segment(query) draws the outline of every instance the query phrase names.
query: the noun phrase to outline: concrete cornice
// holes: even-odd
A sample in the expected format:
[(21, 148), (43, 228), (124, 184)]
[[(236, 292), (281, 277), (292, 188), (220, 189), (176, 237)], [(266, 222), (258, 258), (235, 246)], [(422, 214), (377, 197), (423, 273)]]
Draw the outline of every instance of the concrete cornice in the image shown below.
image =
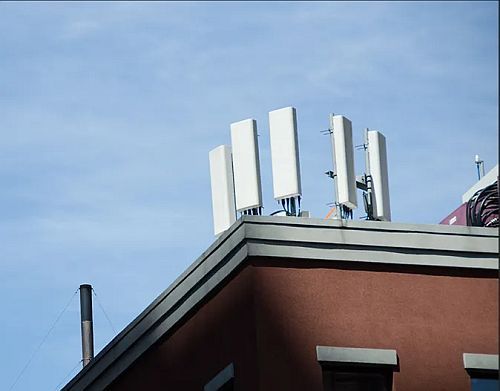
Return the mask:
[(410, 270), (417, 266), (467, 270), (480, 269), (494, 271), (498, 269), (498, 230), (489, 228), (455, 227), (440, 225), (419, 225), (377, 222), (340, 221), (287, 217), (244, 216), (219, 238), (128, 326), (119, 334), (79, 373), (62, 390), (101, 390), (108, 386), (150, 347), (164, 335), (250, 256), (289, 259), (289, 258), (338, 262), (371, 263), (402, 265)]

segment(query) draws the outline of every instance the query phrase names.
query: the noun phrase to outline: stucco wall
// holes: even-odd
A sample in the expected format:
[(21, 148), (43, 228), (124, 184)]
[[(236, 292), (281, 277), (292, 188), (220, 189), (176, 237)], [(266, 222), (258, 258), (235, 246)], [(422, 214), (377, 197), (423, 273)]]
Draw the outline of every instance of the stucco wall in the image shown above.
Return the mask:
[(322, 263), (318, 261), (305, 261), (255, 258), (172, 333), (147, 353), (113, 384), (111, 390), (198, 390), (231, 361), (235, 364), (236, 390), (322, 390), (321, 369), (316, 360), (315, 345), (397, 349), (401, 371), (394, 376), (394, 390), (470, 390), (469, 379), (463, 368), (462, 353), (498, 353), (498, 279), (495, 272), (436, 268), (342, 264)]
[(256, 382), (256, 342), (254, 317), (253, 268), (248, 266), (239, 273), (219, 292), (198, 310), (193, 312), (185, 323), (148, 352), (113, 383), (110, 389), (123, 391), (154, 390), (202, 390), (204, 385), (221, 370), (231, 362), (235, 362), (237, 367), (236, 387), (242, 390), (256, 390), (258, 386)]
[(394, 374), (394, 390), (416, 391), (427, 390), (470, 390), (469, 378), (463, 367), (462, 352), (498, 353), (498, 280), (494, 273), (457, 273), (449, 270), (438, 275), (436, 269), (418, 269), (418, 273), (406, 273), (403, 268), (378, 267), (373, 270), (332, 269), (317, 263), (313, 268), (310, 262), (278, 262), (270, 260), (257, 262), (255, 282), (260, 378), (261, 390), (284, 389), (296, 389), (321, 390), (321, 370), (316, 361), (315, 345), (396, 349), (399, 357), (400, 372)]

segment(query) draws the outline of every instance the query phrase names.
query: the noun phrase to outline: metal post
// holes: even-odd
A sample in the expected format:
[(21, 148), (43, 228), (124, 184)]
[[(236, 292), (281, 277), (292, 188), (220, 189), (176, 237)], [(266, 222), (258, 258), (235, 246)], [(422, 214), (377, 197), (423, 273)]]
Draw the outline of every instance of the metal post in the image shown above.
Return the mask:
[(335, 220), (341, 218), (340, 210), (340, 206), (338, 202), (339, 196), (338, 191), (335, 160), (335, 152), (334, 129), (334, 113), (331, 113), (329, 117), (329, 124), (330, 122), (329, 131), (330, 136), (332, 151), (333, 177), (332, 177), (334, 185), (334, 191), (335, 201), (334, 199), (335, 211), (333, 216)]
[(83, 367), (85, 367), (94, 357), (93, 323), (92, 306), (92, 286), (88, 284), (82, 284), (80, 287), (80, 298), (81, 320), (82, 353), (82, 357)]
[(365, 128), (364, 133), (364, 140), (365, 162), (365, 177), (367, 188), (367, 205), (368, 207), (366, 211), (368, 220), (373, 219), (373, 202), (374, 204), (373, 195), (373, 183), (371, 175), (370, 164), (370, 156), (368, 147), (369, 143), (368, 133), (370, 128)]
[[(477, 169), (478, 180), (480, 180), (483, 175), (483, 178), (485, 174), (484, 161), (480, 159), (479, 155), (475, 155), (475, 161)], [(481, 174), (482, 172), (482, 176)]]

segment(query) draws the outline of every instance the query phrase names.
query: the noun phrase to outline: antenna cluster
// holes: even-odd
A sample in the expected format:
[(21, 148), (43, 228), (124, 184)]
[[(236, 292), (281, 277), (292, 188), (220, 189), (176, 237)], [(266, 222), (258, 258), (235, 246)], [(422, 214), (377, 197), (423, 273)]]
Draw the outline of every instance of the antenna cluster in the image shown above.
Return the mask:
[[(355, 177), (354, 151), (351, 121), (346, 116), (330, 114), (330, 128), (322, 133), (329, 134), (332, 146), (333, 170), (327, 171), (327, 175), (334, 180), (335, 205), (330, 214), (337, 219), (352, 218), (353, 209), (357, 208), (357, 189), (363, 190), (363, 198), (367, 219), (391, 221), (386, 146), (385, 137), (378, 131), (365, 130), (365, 142), (360, 146), (365, 152), (365, 174)], [(214, 229), (216, 237), (228, 229), (236, 220), (237, 213), (244, 215), (262, 215), (263, 210), (257, 123), (256, 119), (246, 119), (230, 124), (231, 145), (221, 145), (210, 151), (209, 155)], [(270, 215), (280, 213), (290, 216), (301, 216), (301, 199), (302, 195), (300, 169), (296, 109), (291, 106), (269, 112), (269, 129), (274, 198), (282, 208)]]
[(391, 221), (388, 174), (386, 143), (385, 136), (378, 131), (365, 129), (364, 144), (357, 146), (365, 151), (365, 171), (363, 175), (355, 177), (354, 152), (352, 137), (352, 123), (346, 116), (330, 114), (330, 128), (322, 133), (329, 134), (332, 146), (333, 171), (327, 171), (325, 174), (334, 180), (334, 189), (335, 197), (333, 218), (340, 219), (352, 218), (353, 209), (357, 208), (357, 196), (356, 189), (363, 190), (363, 202), (367, 220)]
[[(263, 207), (257, 127), (256, 119), (248, 119), (230, 124), (231, 146), (225, 145), (218, 146), (209, 153), (214, 229), (215, 235), (219, 235), (230, 227), (236, 220), (236, 212), (245, 215), (261, 215)], [(269, 121), (274, 197), (283, 208), (284, 213), (295, 216), (299, 215), (300, 211), (301, 188), (297, 130), (296, 110), (292, 106), (269, 112)]]

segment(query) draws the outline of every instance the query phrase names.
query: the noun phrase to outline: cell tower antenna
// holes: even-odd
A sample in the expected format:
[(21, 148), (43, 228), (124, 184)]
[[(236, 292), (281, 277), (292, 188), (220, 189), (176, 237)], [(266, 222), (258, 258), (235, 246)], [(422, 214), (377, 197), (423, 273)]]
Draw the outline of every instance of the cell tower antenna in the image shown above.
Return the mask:
[(301, 216), (301, 199), (302, 195), (300, 171), (299, 151), (297, 125), (296, 109), (292, 107), (287, 107), (269, 112), (269, 122), (273, 189), (275, 199), (282, 207), (288, 216)]
[(325, 131), (321, 132), (324, 134), (328, 134), (331, 143), (332, 159), (332, 170), (324, 172), (325, 174), (333, 180), (334, 199), (333, 204), (332, 212), (331, 212), (326, 216), (332, 215), (334, 219), (340, 219), (340, 210), (338, 200), (338, 192), (337, 179), (335, 159), (335, 142), (333, 128), (334, 130), (334, 123), (333, 119), (335, 115), (333, 112), (329, 116), (329, 128)]
[(231, 152), (231, 147), (226, 145), (222, 145), (215, 148), (209, 152), (209, 159), (212, 199), (214, 234), (218, 236), (228, 229), (236, 220), (232, 159)]
[(369, 175), (366, 175), (368, 187), (368, 193), (370, 204), (370, 214), (369, 219), (385, 221), (391, 221), (390, 197), (389, 190), (388, 164), (387, 157), (386, 137), (381, 132), (373, 130), (366, 130), (367, 152), (366, 156)]
[(262, 215), (262, 195), (259, 156), (259, 152), (256, 120), (252, 119), (248, 119), (231, 124), (231, 138), (233, 165), (236, 210), (242, 214), (247, 215)]
[(352, 218), (352, 210), (357, 207), (355, 170), (354, 167), (354, 156), (352, 138), (352, 125), (349, 119), (341, 115), (330, 114), (330, 125), (328, 130), (322, 133), (329, 134), (332, 148), (333, 171), (327, 171), (326, 175), (333, 179), (335, 199), (334, 204), (334, 219)]

